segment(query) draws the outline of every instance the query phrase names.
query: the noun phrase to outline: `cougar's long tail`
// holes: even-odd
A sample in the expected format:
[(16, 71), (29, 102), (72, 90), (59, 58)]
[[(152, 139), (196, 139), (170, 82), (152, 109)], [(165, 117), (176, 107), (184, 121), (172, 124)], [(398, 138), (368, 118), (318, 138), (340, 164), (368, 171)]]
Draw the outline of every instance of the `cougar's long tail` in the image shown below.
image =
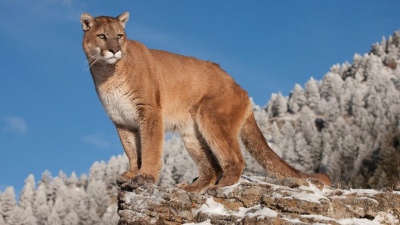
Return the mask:
[(270, 147), (266, 141), (261, 131), (257, 125), (253, 113), (247, 119), (245, 123), (240, 132), (240, 136), (246, 148), (254, 159), (266, 170), (269, 175), (279, 178), (291, 177), (300, 178), (314, 178), (319, 180), (326, 185), (330, 185), (330, 177), (326, 174), (307, 174), (300, 171), (294, 168), (287, 163), (276, 154)]

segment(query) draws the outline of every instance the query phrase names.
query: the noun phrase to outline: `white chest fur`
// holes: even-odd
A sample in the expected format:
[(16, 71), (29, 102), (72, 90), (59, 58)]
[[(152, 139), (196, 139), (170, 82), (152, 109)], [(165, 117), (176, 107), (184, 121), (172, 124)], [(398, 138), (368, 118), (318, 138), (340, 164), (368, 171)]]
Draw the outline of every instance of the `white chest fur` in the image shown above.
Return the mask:
[(129, 90), (120, 86), (119, 88), (109, 89), (105, 91), (105, 90), (98, 89), (98, 94), (101, 101), (106, 112), (110, 118), (115, 124), (129, 127), (133, 128), (137, 128), (139, 123), (139, 118), (137, 110), (135, 104), (132, 100)]

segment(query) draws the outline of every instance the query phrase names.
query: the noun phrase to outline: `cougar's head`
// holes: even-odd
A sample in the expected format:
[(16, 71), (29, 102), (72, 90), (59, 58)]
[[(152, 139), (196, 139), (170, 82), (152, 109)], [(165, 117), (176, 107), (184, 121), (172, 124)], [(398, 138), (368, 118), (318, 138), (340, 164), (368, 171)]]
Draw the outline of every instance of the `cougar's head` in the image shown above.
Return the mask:
[(129, 18), (129, 14), (130, 13), (126, 12), (115, 18), (104, 16), (97, 17), (93, 17), (85, 12), (81, 16), (81, 22), (83, 29), (84, 33), (83, 42), (83, 48), (87, 56), (89, 64), (90, 65), (97, 63), (115, 64), (119, 61), (124, 53), (124, 48), (126, 40), (126, 35), (124, 29), (125, 25)]

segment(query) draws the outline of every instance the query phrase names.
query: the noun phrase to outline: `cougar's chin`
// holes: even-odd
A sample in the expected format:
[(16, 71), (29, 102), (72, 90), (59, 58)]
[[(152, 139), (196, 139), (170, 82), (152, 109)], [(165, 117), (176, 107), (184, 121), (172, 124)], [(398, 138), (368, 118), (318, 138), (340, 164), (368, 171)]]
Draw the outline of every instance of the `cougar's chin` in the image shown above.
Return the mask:
[(116, 63), (119, 59), (115, 57), (110, 57), (112, 58), (109, 58), (105, 60), (107, 64), (111, 64), (111, 65)]
[(122, 55), (121, 51), (119, 51), (114, 54), (110, 52), (107, 52), (103, 57), (104, 61), (108, 64), (112, 64), (111, 65), (116, 63), (117, 62), (121, 59)]

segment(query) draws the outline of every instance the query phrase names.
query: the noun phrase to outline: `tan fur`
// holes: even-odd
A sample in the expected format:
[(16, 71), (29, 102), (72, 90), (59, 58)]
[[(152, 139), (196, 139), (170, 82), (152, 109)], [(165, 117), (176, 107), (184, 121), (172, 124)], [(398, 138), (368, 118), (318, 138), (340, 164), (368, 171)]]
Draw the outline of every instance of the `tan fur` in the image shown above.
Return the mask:
[(115, 125), (121, 141), (130, 163), (130, 169), (122, 174), (118, 180), (120, 184), (133, 179), (154, 182), (158, 179), (161, 163), (164, 135), (164, 131), (175, 131), (179, 132), (190, 155), (198, 166), (199, 178), (192, 184), (180, 184), (179, 187), (192, 192), (202, 192), (210, 187), (217, 188), (235, 184), (239, 179), (245, 166), (238, 139), (239, 135), (253, 157), (272, 175), (278, 177), (316, 178), (329, 185), (330, 181), (326, 174), (311, 175), (305, 174), (295, 169), (286, 163), (269, 147), (255, 121), (248, 95), (234, 80), (215, 63), (200, 60), (163, 51), (148, 49), (139, 42), (126, 39), (124, 27), (129, 17), (127, 12), (116, 18), (108, 17), (93, 17), (85, 13), (80, 17), (84, 32), (83, 48), (87, 56), (97, 93), (108, 115)]

